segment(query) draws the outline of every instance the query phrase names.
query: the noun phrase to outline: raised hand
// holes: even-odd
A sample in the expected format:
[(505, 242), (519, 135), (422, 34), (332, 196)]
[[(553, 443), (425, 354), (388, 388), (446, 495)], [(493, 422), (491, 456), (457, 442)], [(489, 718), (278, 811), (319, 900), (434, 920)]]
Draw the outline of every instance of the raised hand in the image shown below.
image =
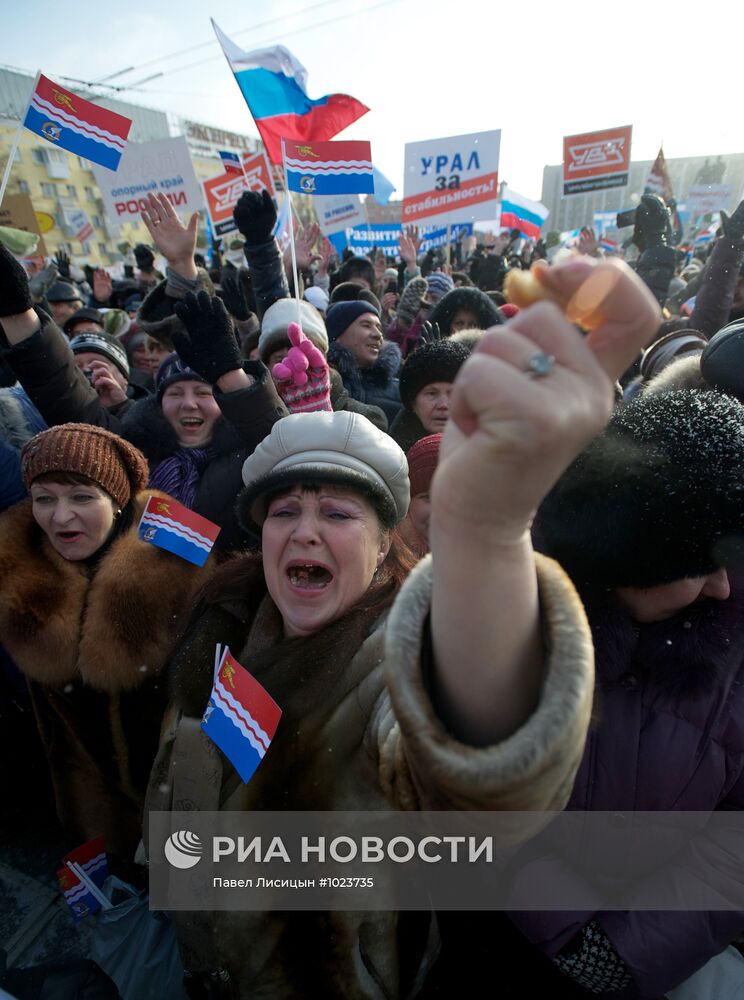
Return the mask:
[(297, 323), (290, 323), (288, 327), (288, 335), (292, 345), (284, 360), (273, 367), (272, 374), (279, 394), (291, 412), (331, 411), (329, 371), (325, 356), (306, 336)]
[(261, 192), (245, 191), (238, 201), (233, 212), (233, 218), (239, 231), (250, 245), (264, 243), (270, 241), (277, 219), (277, 212), (273, 199), (267, 190)]
[(174, 269), (185, 276), (196, 276), (196, 270), (193, 259), (199, 218), (198, 213), (193, 213), (188, 224), (184, 227), (170, 201), (160, 192), (156, 197), (152, 193), (147, 196), (148, 208), (141, 213), (142, 219), (150, 234), (154, 245)]
[(90, 380), (91, 384), (98, 394), (102, 405), (109, 407), (118, 405), (127, 399), (126, 393), (111, 373), (108, 367), (104, 361), (91, 360), (87, 367), (91, 373)]
[(410, 270), (416, 267), (418, 253), (421, 243), (417, 227), (411, 226), (402, 230), (399, 239), (399, 247), (401, 259), (406, 263), (408, 269)]
[(231, 320), (223, 303), (218, 297), (210, 297), (206, 291), (199, 291), (197, 295), (189, 293), (180, 301), (175, 304), (174, 310), (186, 330), (173, 331), (173, 341), (177, 352), (182, 361), (209, 382), (214, 385), (219, 378), (229, 372), (241, 369), (241, 359)]
[(328, 273), (330, 261), (335, 252), (332, 243), (325, 236), (321, 241), (318, 256), (318, 275), (325, 277)]
[(92, 284), (93, 288), (93, 296), (97, 302), (107, 302), (112, 294), (112, 280), (110, 275), (103, 268), (99, 268), (94, 271)]
[[(539, 268), (540, 280), (575, 316), (591, 317), (591, 332), (584, 338), (555, 303), (541, 302), (527, 308), (506, 324), (485, 335), (457, 376), (450, 401), (450, 419), (445, 430), (432, 492), (432, 510), (440, 523), (457, 523), (509, 545), (526, 536), (534, 511), (565, 468), (603, 427), (612, 409), (612, 384), (650, 339), (659, 321), (659, 307), (642, 281), (626, 266), (615, 259), (597, 263), (583, 256), (553, 268)], [(541, 377), (534, 370), (547, 372)]]
[(70, 257), (66, 250), (62, 247), (59, 247), (53, 262), (57, 268), (60, 277), (64, 280), (69, 282), (71, 280), (70, 267)]
[(308, 270), (314, 262), (319, 261), (321, 258), (319, 254), (313, 252), (313, 248), (318, 240), (320, 233), (320, 228), (317, 223), (313, 223), (306, 227), (303, 227), (296, 232), (295, 237), (295, 247), (297, 266), (299, 270)]
[(590, 256), (596, 256), (599, 246), (599, 241), (596, 236), (595, 231), (592, 227), (583, 227), (580, 232), (578, 244), (578, 249), (579, 253)]

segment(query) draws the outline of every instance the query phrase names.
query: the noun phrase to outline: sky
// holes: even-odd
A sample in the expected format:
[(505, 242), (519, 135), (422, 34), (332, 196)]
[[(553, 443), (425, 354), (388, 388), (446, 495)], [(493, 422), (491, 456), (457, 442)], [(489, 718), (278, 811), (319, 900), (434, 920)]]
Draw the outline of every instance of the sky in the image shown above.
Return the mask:
[(744, 4), (679, 0), (673, 7), (658, 0), (625, 0), (617, 5), (590, 0), (516, 2), (419, 0), (253, 0), (249, 3), (141, 0), (95, 6), (88, 1), (0, 0), (0, 63), (34, 73), (38, 68), (64, 85), (64, 76), (95, 82), (132, 66), (135, 70), (109, 80), (113, 85), (135, 84), (156, 72), (164, 75), (118, 94), (120, 98), (256, 137), (258, 133), (214, 37), (209, 16), (245, 50), (284, 43), (307, 68), (309, 97), (340, 91), (352, 95), (372, 109), (338, 137), (371, 140), (374, 163), (397, 185), (395, 199), (403, 196), (404, 143), (501, 128), (499, 179), (530, 199), (540, 198), (543, 165), (561, 162), (563, 136), (631, 124), (633, 160), (654, 159), (662, 141), (667, 158), (744, 152), (744, 127), (740, 126), (741, 69), (727, 38), (740, 38), (744, 22)]

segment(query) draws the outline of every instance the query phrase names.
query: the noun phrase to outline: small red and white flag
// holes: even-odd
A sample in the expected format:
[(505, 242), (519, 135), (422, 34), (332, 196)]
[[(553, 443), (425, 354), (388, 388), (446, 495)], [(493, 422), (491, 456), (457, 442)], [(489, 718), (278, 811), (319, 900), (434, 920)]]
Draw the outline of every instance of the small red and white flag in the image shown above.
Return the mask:
[(132, 120), (100, 106), (54, 83), (43, 75), (39, 74), (23, 123), (24, 127), (66, 150), (114, 171), (118, 169), (121, 156), (125, 149)]
[(141, 540), (166, 550), (198, 566), (204, 565), (221, 530), (219, 526), (192, 511), (173, 499), (151, 496), (148, 501), (138, 527), (138, 536)]

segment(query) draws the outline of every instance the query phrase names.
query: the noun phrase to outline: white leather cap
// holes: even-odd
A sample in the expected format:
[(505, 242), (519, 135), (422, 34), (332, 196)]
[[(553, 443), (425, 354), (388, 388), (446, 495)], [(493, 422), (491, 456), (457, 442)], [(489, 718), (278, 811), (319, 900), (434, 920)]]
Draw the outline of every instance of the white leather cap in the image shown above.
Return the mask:
[(295, 483), (308, 482), (316, 483), (327, 482), (348, 486), (372, 498), (384, 527), (391, 527), (406, 515), (410, 500), (408, 468), (405, 453), (391, 437), (377, 428), (363, 415), (346, 411), (294, 414), (280, 419), (243, 465), (242, 477), (246, 487), (239, 498), (239, 510), (245, 520), (260, 526), (266, 517), (266, 495)]

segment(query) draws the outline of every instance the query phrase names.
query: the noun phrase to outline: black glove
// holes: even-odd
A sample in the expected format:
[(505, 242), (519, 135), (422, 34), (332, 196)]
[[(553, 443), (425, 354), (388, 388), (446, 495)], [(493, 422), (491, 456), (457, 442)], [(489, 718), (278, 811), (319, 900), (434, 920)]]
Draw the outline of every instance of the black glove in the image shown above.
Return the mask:
[(731, 217), (724, 211), (720, 211), (721, 223), (725, 235), (734, 243), (741, 244), (744, 240), (744, 200), (737, 207)]
[(277, 219), (277, 212), (271, 195), (265, 189), (260, 192), (247, 191), (242, 194), (233, 212), (233, 218), (237, 227), (248, 243), (253, 244), (267, 243), (271, 238)]
[(134, 247), (133, 251), (139, 271), (149, 272), (153, 270), (155, 257), (150, 248), (143, 244), (139, 244)]
[(424, 321), (422, 324), (420, 337), (422, 344), (432, 343), (436, 343), (442, 340), (442, 336), (440, 328), (437, 322)]
[(194, 371), (213, 385), (227, 372), (241, 368), (241, 358), (230, 318), (221, 300), (217, 297), (211, 297), (203, 290), (196, 295), (190, 292), (174, 306), (174, 310), (186, 331), (173, 331), (173, 342), (180, 359)]
[(69, 282), (71, 281), (70, 268), (70, 258), (68, 253), (61, 247), (57, 251), (56, 257), (53, 259), (53, 263), (56, 265), (58, 273), (61, 279)]
[(636, 211), (635, 226), (632, 241), (642, 252), (651, 247), (666, 246), (670, 245), (672, 241), (672, 235), (670, 215), (662, 198), (655, 194), (644, 194)]
[(23, 267), (13, 256), (6, 246), (0, 242), (0, 317), (11, 316), (25, 312), (32, 307), (28, 278)]
[(229, 313), (238, 321), (244, 321), (248, 319), (250, 310), (243, 294), (238, 270), (233, 267), (227, 266), (222, 269), (220, 286), (222, 293), (222, 299)]

